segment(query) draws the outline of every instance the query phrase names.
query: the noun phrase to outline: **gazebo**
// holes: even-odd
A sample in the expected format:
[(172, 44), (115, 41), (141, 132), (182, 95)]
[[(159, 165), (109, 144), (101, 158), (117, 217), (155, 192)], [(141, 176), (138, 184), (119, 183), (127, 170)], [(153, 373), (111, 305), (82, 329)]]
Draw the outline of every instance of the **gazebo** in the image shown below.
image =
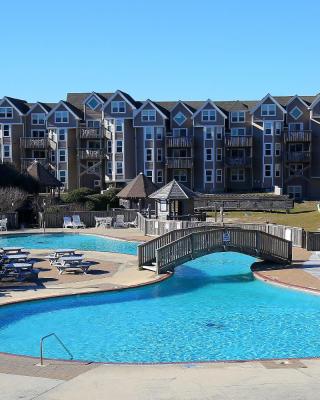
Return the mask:
[(39, 182), (40, 190), (42, 192), (49, 192), (53, 195), (54, 195), (54, 191), (58, 188), (58, 194), (60, 197), (60, 188), (64, 185), (40, 163), (36, 160), (27, 168), (27, 173), (37, 181)]
[(141, 172), (122, 189), (117, 195), (121, 200), (120, 204), (126, 208), (139, 208), (140, 211), (142, 208), (146, 208), (148, 196), (158, 189), (156, 185), (147, 177)]
[(159, 218), (172, 219), (177, 219), (190, 216), (194, 214), (194, 200), (197, 196), (197, 194), (182, 184), (177, 182), (175, 179), (149, 196), (150, 199), (154, 199), (156, 202), (156, 212)]

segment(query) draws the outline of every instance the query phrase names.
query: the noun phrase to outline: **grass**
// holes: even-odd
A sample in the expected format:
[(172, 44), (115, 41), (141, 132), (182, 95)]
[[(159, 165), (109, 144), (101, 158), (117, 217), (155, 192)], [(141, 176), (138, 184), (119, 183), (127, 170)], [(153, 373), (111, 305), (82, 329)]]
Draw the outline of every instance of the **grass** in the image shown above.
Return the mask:
[[(291, 226), (302, 227), (307, 230), (313, 231), (320, 229), (320, 213), (317, 209), (317, 202), (311, 201), (307, 201), (300, 203), (296, 203), (294, 209), (290, 210), (290, 213), (280, 212), (282, 211), (276, 212), (232, 211), (228, 211), (224, 213), (226, 221), (231, 222), (248, 222), (246, 223), (255, 222), (268, 222)], [(208, 216), (214, 217), (214, 213), (208, 213)], [(218, 221), (220, 221), (219, 212), (218, 214)]]

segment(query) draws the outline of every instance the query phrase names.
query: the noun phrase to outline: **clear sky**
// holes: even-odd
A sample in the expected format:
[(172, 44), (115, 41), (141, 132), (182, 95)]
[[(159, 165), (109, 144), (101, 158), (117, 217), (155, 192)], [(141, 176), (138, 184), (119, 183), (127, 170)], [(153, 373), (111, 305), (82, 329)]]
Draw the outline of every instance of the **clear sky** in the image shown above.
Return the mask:
[(110, 92), (120, 89), (130, 93), (135, 99), (172, 100), (206, 100), (253, 99), (262, 98), (268, 91), (274, 95), (313, 94), (320, 92), (320, 75), (319, 26), (320, 0), (241, 0), (90, 0), (12, 0), (1, 2), (1, 27), (0, 98), (6, 95), (25, 99), (29, 101), (56, 101), (65, 98), (67, 92), (95, 91)]

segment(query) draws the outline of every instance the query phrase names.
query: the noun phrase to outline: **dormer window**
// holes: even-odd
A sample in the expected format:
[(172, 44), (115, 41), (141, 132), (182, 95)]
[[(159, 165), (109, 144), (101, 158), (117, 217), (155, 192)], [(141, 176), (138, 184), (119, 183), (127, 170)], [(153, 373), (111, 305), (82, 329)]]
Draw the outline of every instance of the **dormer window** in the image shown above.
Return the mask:
[(272, 103), (273, 104), (262, 104), (261, 107), (261, 116), (276, 116), (276, 105)]
[(156, 120), (156, 111), (153, 109), (149, 109), (147, 110), (142, 110), (141, 115), (141, 120), (147, 122), (157, 121)]
[(0, 118), (13, 118), (13, 108), (11, 107), (0, 107)]
[(87, 102), (87, 105), (93, 110), (95, 110), (98, 106), (100, 104), (98, 100), (94, 97), (90, 97), (92, 98)]
[(208, 121), (212, 122), (216, 121), (216, 110), (203, 110), (202, 113), (202, 121)]
[(111, 104), (111, 112), (114, 113), (125, 113), (126, 111), (126, 103), (123, 101), (112, 101)]
[(45, 123), (45, 113), (32, 113), (31, 116), (32, 125), (44, 125)]
[(245, 112), (243, 111), (234, 111), (232, 112), (231, 113), (231, 122), (236, 123), (245, 122)]
[(69, 115), (68, 111), (56, 111), (55, 114), (55, 122), (58, 123), (68, 123), (69, 121)]
[(299, 118), (303, 113), (300, 109), (300, 108), (296, 106), (296, 107), (293, 108), (290, 112), (290, 116), (292, 116), (295, 120)]
[(173, 119), (174, 119), (175, 122), (180, 126), (185, 122), (187, 118), (185, 116), (182, 112), (178, 112)]

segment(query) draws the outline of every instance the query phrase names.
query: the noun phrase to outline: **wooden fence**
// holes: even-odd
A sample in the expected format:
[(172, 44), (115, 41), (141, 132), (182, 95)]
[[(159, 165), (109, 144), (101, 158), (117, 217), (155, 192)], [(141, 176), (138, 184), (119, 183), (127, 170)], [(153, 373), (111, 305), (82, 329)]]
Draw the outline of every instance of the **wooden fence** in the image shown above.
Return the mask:
[(62, 228), (63, 224), (63, 217), (66, 216), (79, 215), (82, 222), (88, 227), (95, 227), (95, 217), (112, 217), (114, 218), (118, 215), (124, 215), (124, 222), (131, 222), (135, 220), (137, 216), (137, 210), (123, 209), (114, 209), (107, 211), (71, 211), (47, 212), (39, 212), (39, 223), (40, 227), (43, 227), (45, 221), (45, 228)]
[(291, 263), (292, 255), (292, 243), (284, 239), (259, 231), (238, 229), (240, 228), (226, 229), (221, 228), (219, 229), (213, 229), (206, 231), (200, 231), (191, 233), (161, 247), (156, 249), (156, 273), (163, 273), (185, 262), (216, 251), (236, 251), (274, 262), (281, 263)]
[(306, 249), (310, 251), (320, 251), (320, 232), (307, 232), (306, 235)]

